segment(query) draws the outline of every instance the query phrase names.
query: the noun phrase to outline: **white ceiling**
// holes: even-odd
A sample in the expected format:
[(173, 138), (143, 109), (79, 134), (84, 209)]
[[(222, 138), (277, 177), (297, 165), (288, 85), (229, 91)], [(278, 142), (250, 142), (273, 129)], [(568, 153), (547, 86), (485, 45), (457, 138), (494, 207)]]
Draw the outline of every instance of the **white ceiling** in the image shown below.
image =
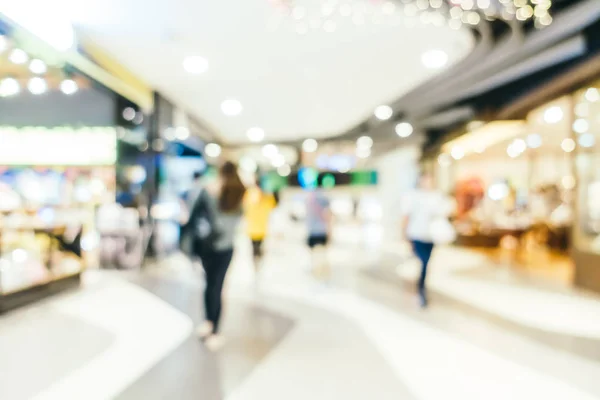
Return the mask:
[[(451, 65), (469, 53), (474, 43), (469, 32), (423, 24), (418, 19), (404, 16), (400, 8), (388, 15), (382, 10), (382, 2), (359, 0), (331, 0), (339, 6), (349, 4), (366, 16), (365, 25), (354, 25), (351, 17), (343, 17), (338, 10), (330, 19), (337, 25), (332, 34), (317, 26), (302, 36), (295, 30), (309, 25), (313, 15), (321, 15), (324, 0), (297, 0), (293, 3), (308, 15), (299, 22), (274, 7), (273, 0), (62, 0), (70, 2), (69, 9), (79, 30), (162, 93), (206, 123), (226, 142), (247, 142), (246, 130), (256, 125), (266, 130), (266, 140), (282, 140), (335, 135), (347, 130), (371, 114), (377, 105), (396, 99), (437, 72), (424, 68), (420, 57), (425, 50), (440, 49), (448, 53)], [(203, 75), (190, 75), (183, 70), (182, 61), (188, 55), (204, 56), (210, 64), (209, 70)], [(244, 111), (237, 117), (227, 117), (222, 114), (219, 104), (228, 97), (238, 99), (243, 105)]]

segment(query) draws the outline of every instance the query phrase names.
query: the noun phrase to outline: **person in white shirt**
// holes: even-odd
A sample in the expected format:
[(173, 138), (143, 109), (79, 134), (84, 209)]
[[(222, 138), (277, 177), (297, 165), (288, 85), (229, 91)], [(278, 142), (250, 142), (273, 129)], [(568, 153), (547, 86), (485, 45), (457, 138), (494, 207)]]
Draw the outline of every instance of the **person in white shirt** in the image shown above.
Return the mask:
[(419, 178), (418, 187), (414, 191), (407, 196), (404, 203), (403, 212), (404, 217), (403, 224), (404, 235), (406, 239), (410, 241), (415, 254), (422, 264), (421, 272), (417, 287), (420, 306), (424, 308), (427, 306), (427, 298), (425, 284), (427, 269), (434, 246), (434, 241), (431, 230), (432, 223), (440, 216), (440, 211), (445, 208), (445, 198), (443, 194), (434, 188), (432, 176), (424, 174)]

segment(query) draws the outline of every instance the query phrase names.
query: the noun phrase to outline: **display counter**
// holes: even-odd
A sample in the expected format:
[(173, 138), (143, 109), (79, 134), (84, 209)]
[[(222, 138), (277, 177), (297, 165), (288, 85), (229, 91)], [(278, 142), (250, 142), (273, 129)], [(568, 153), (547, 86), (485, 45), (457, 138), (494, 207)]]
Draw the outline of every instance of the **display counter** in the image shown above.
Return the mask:
[[(21, 224), (19, 225), (2, 223), (0, 225), (0, 312), (5, 312), (41, 299), (53, 294), (78, 285), (85, 265), (81, 250), (82, 227), (70, 227), (66, 225)], [(0, 221), (6, 221), (5, 215)]]

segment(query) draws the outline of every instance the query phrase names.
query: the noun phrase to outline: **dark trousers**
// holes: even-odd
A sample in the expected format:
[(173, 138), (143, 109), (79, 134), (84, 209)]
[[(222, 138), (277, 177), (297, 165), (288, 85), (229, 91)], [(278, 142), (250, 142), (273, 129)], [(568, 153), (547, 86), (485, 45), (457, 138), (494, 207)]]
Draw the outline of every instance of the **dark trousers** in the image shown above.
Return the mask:
[(412, 243), (415, 255), (418, 257), (421, 262), (422, 266), (421, 273), (418, 283), (418, 287), (419, 293), (423, 293), (425, 289), (425, 283), (428, 265), (430, 260), (434, 245), (433, 243), (414, 240), (413, 239)]
[(206, 277), (206, 286), (204, 294), (204, 300), (206, 319), (213, 323), (213, 333), (217, 333), (218, 331), (222, 305), (222, 292), (225, 276), (232, 259), (233, 254), (233, 250), (225, 250), (223, 251), (213, 251), (205, 253), (201, 258)]

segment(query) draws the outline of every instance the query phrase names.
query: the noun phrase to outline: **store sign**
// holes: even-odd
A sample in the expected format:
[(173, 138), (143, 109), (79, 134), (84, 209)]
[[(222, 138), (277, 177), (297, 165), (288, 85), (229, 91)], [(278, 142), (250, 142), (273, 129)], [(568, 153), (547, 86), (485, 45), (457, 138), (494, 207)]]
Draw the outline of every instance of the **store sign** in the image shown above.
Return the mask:
[(67, 51), (74, 47), (76, 38), (74, 29), (69, 19), (65, 17), (65, 13), (64, 9), (53, 2), (42, 0), (19, 0), (17, 1), (3, 1), (0, 12), (7, 17), (14, 23), (36, 36), (50, 45), (57, 50), (62, 51)]
[(117, 158), (117, 137), (116, 130), (111, 127), (98, 127), (73, 129), (66, 127), (53, 128), (33, 127), (17, 128), (0, 126), (0, 165), (28, 165), (63, 166), (113, 165)]

